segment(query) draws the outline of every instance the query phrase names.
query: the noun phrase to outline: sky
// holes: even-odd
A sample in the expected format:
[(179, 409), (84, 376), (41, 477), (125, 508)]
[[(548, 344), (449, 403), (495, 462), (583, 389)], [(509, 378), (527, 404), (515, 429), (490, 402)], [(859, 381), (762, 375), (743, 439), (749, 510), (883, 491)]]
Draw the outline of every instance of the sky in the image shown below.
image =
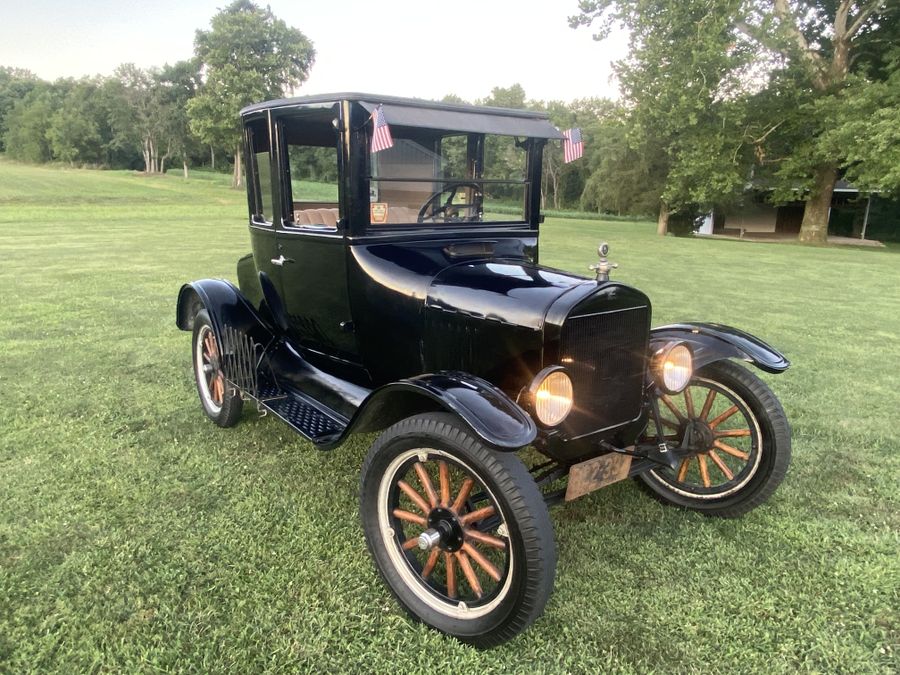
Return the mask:
[[(618, 95), (610, 64), (626, 55), (627, 39), (620, 33), (603, 42), (593, 41), (591, 28), (570, 29), (566, 18), (577, 12), (577, 0), (456, 0), (452, 3), (423, 0), (268, 0), (257, 0), (259, 5), (269, 4), (275, 15), (303, 32), (314, 44), (318, 54), (309, 79), (296, 94), (353, 91), (434, 99), (452, 93), (470, 101), (489, 95), (492, 87), (521, 83), (529, 99), (569, 101), (580, 98)], [(209, 27), (210, 18), (229, 0), (0, 0), (0, 66), (23, 67), (46, 79), (111, 73), (119, 63), (132, 62), (144, 68), (191, 57), (195, 29)]]

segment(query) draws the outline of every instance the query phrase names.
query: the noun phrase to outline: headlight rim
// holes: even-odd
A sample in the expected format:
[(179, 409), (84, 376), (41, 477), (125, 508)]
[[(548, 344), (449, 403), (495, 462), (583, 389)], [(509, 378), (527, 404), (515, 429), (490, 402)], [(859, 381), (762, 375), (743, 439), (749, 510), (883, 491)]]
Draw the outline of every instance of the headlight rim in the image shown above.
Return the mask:
[[(574, 384), (571, 377), (565, 367), (558, 365), (553, 365), (544, 368), (533, 378), (527, 389), (528, 410), (536, 423), (543, 428), (550, 429), (559, 427), (568, 417), (574, 409)], [(572, 394), (567, 411), (557, 422), (549, 423), (542, 420), (538, 412), (537, 393), (546, 379), (559, 372), (567, 378)]]
[[(651, 358), (651, 374), (654, 382), (661, 390), (668, 394), (674, 395), (682, 392), (688, 387), (695, 374), (696, 370), (694, 366), (694, 354), (691, 345), (687, 342), (683, 340), (673, 340), (666, 343), (655, 351)], [(690, 362), (690, 371), (684, 385), (680, 388), (672, 388), (667, 385), (663, 371), (664, 365), (673, 351), (678, 347), (682, 347), (687, 351)]]

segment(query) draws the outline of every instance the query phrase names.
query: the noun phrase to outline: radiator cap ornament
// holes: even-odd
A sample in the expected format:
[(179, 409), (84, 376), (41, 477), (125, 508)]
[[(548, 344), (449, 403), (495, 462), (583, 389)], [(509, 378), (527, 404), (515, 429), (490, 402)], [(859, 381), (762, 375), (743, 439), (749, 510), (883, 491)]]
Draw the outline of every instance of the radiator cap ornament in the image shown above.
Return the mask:
[(613, 269), (618, 268), (618, 264), (610, 262), (607, 257), (609, 250), (609, 246), (607, 242), (602, 242), (598, 248), (598, 254), (600, 258), (599, 262), (589, 266), (590, 270), (595, 271), (597, 282), (604, 282), (609, 281), (609, 272)]

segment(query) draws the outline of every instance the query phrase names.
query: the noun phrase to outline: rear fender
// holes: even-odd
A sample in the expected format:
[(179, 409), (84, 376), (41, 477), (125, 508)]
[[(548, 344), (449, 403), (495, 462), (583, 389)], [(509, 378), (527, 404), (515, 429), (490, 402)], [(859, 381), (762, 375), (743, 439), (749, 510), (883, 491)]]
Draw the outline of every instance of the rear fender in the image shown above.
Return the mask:
[(465, 373), (455, 372), (440, 372), (406, 379), (385, 385), (373, 391), (362, 403), (343, 434), (329, 446), (335, 446), (351, 433), (376, 431), (415, 414), (436, 411), (447, 411), (460, 417), (480, 439), (493, 448), (502, 451), (514, 451), (530, 444), (536, 436), (537, 429), (531, 417), (501, 390), (485, 380)]
[(217, 338), (221, 337), (223, 326), (228, 326), (248, 336), (259, 344), (266, 345), (274, 338), (275, 332), (267, 321), (257, 312), (249, 301), (236, 286), (222, 279), (203, 279), (186, 284), (180, 289), (176, 308), (176, 323), (179, 328), (186, 331), (193, 330), (194, 318), (201, 309), (206, 309), (209, 315)]
[(650, 348), (653, 353), (667, 342), (677, 340), (687, 342), (692, 349), (695, 369), (716, 361), (727, 359), (739, 359), (750, 363), (764, 371), (777, 374), (786, 370), (790, 365), (789, 360), (777, 350), (754, 336), (735, 328), (718, 324), (702, 323), (682, 323), (658, 327), (650, 331)]

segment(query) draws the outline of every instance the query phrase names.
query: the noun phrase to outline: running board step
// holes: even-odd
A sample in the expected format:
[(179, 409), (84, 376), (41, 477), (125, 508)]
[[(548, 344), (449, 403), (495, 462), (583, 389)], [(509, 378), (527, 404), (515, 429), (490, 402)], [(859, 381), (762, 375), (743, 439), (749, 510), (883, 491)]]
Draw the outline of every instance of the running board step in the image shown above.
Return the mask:
[(327, 443), (343, 432), (347, 425), (329, 412), (321, 404), (317, 404), (304, 395), (284, 392), (279, 397), (272, 397), (270, 392), (265, 392), (271, 395), (259, 402), (263, 407), (286, 423), (292, 428), (306, 438), (317, 444)]

